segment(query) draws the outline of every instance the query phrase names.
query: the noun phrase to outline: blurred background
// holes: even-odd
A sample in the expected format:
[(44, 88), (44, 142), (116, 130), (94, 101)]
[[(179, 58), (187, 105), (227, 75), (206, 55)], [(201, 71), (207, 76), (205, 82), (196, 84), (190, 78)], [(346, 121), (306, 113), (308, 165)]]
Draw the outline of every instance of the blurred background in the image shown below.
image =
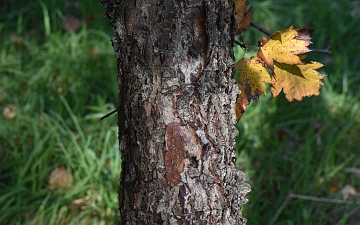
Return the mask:
[[(7, 0), (0, 3), (0, 133), (0, 224), (118, 224), (118, 206), (117, 193), (121, 159), (118, 150), (116, 115), (98, 123), (97, 119), (114, 109), (117, 103), (116, 61), (110, 41), (112, 33), (111, 25), (103, 18), (104, 8), (95, 0), (72, 1), (68, 0), (24, 1)], [(238, 153), (238, 167), (248, 175), (252, 190), (243, 212), (249, 224), (360, 224), (360, 106), (360, 67), (359, 63), (360, 23), (360, 1), (304, 0), (254, 0), (251, 4), (254, 10), (253, 21), (273, 32), (287, 29), (291, 24), (296, 28), (309, 27), (314, 29), (311, 48), (324, 49), (331, 45), (332, 54), (310, 53), (310, 60), (315, 60), (327, 65), (319, 70), (326, 75), (320, 96), (306, 98), (300, 102), (287, 102), (283, 95), (273, 99), (270, 93), (249, 105), (238, 126), (239, 130), (236, 146)], [(234, 47), (235, 59), (256, 54), (256, 44), (265, 35), (251, 27), (242, 34), (242, 38), (249, 48), (245, 53), (238, 45)]]

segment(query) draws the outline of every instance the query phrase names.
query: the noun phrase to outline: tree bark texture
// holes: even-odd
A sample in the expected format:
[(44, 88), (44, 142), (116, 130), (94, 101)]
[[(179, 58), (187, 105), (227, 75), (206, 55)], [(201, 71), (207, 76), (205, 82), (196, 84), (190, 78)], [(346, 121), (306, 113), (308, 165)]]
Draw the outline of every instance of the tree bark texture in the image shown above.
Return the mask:
[(113, 27), (114, 35), (112, 41), (118, 65), (119, 102), (118, 106), (120, 150), (122, 154), (122, 172), (119, 193), (119, 204), (122, 224), (245, 224), (247, 220), (242, 217), (241, 206), (247, 202), (246, 196), (250, 190), (249, 184), (244, 183), (247, 179), (243, 172), (236, 170), (236, 153), (234, 149), (234, 141), (237, 134), (234, 109), (236, 93), (233, 77), (234, 58), (232, 49), (234, 24), (233, 13), (233, 2), (229, 0), (220, 1), (214, 0), (99, 0), (107, 9), (106, 15)]

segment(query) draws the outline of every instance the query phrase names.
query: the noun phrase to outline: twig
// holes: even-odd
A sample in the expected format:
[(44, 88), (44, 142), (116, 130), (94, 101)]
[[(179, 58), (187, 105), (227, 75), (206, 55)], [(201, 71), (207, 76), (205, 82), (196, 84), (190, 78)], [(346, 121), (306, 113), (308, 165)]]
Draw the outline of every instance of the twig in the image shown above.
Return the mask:
[(271, 36), (272, 32), (269, 31), (257, 24), (255, 22), (251, 22), (250, 25), (262, 32), (269, 36)]
[[(346, 218), (349, 218), (350, 216), (358, 211), (360, 207), (355, 207), (353, 210), (346, 214)], [(339, 220), (341, 221), (337, 221), (339, 222), (334, 225), (337, 225), (343, 224), (343, 221), (344, 223), (343, 219)]]
[(98, 121), (102, 121), (104, 119), (117, 112), (117, 109), (114, 110), (109, 113), (98, 119)]
[[(322, 198), (310, 196), (301, 195), (297, 194), (289, 193), (291, 194), (289, 194), (291, 198), (295, 198), (305, 200), (309, 200), (313, 201), (329, 203), (342, 204), (354, 204), (354, 202), (353, 201), (337, 199)], [(360, 204), (360, 202), (356, 202), (356, 204)]]
[(332, 46), (329, 46), (325, 49), (309, 49), (313, 52), (325, 54), (331, 54), (330, 47)]
[(241, 48), (246, 49), (247, 48), (246, 45), (236, 40), (234, 40), (234, 43), (240, 46)]
[(293, 198), (295, 198), (305, 200), (309, 200), (313, 201), (329, 203), (342, 204), (349, 204), (347, 205), (353, 204), (360, 205), (360, 201), (355, 202), (353, 201), (337, 199), (322, 198), (318, 197), (308, 196), (296, 194), (294, 194), (291, 190), (288, 195), (282, 204), (273, 218), (270, 223), (270, 225), (274, 224), (289, 201)]
[[(261, 26), (255, 23), (256, 22), (251, 22), (250, 25), (254, 27), (260, 31), (268, 35), (269, 36), (273, 35), (272, 34), (272, 32), (267, 30)], [(309, 49), (313, 52), (325, 54), (331, 54), (330, 47), (332, 46), (329, 46), (325, 49)]]
[(287, 204), (291, 198), (290, 194), (292, 193), (290, 192), (283, 203), (278, 210), (273, 218), (270, 223), (270, 225), (274, 224), (277, 219)]

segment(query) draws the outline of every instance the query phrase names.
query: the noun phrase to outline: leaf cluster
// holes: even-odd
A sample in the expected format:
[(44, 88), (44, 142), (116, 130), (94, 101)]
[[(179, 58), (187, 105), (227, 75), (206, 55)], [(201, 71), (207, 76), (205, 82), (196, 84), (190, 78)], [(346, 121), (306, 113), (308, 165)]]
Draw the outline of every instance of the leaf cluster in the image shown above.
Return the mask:
[[(238, 120), (240, 119), (250, 101), (258, 98), (261, 93), (266, 94), (266, 83), (271, 84), (271, 92), (274, 97), (278, 95), (283, 89), (286, 98), (290, 101), (296, 100), (300, 101), (306, 96), (319, 95), (319, 89), (323, 84), (321, 80), (325, 77), (315, 69), (322, 68), (323, 64), (316, 62), (306, 62), (306, 53), (311, 51), (308, 47), (311, 43), (311, 35), (314, 30), (307, 28), (295, 29), (291, 26), (283, 32), (276, 32), (271, 35), (269, 39), (263, 37), (259, 43), (259, 47), (257, 55), (250, 58), (243, 58), (236, 64), (235, 69), (241, 72), (240, 76), (236, 80), (240, 90), (241, 91), (237, 99), (236, 106), (236, 115)], [(246, 4), (245, 0), (235, 0), (235, 16), (237, 23), (236, 35), (244, 30), (250, 25), (252, 14), (252, 9), (246, 10)]]

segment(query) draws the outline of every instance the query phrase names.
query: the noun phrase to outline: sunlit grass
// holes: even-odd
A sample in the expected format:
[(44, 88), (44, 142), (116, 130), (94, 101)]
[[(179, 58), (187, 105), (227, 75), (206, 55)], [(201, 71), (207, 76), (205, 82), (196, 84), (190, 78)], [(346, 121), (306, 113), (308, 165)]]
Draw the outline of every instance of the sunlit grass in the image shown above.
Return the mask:
[[(2, 112), (0, 119), (0, 223), (13, 224), (115, 224), (118, 220), (118, 201), (117, 192), (121, 167), (121, 160), (118, 147), (116, 115), (98, 123), (97, 119), (117, 106), (116, 62), (110, 40), (111, 30), (105, 32), (102, 28), (90, 27), (84, 24), (78, 31), (67, 33), (61, 30), (60, 8), (50, 2), (40, 2), (19, 8), (2, 15), (3, 21), (8, 21), (0, 26), (2, 41), (0, 49), (0, 104)], [(38, 21), (39, 13), (43, 17)], [(14, 22), (15, 14), (17, 18)]]

